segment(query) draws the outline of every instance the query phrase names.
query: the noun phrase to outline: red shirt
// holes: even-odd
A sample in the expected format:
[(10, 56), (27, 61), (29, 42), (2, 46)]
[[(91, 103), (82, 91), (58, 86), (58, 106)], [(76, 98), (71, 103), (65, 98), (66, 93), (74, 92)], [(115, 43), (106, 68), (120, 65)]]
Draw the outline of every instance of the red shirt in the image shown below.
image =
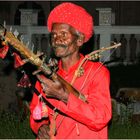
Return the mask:
[[(56, 125), (57, 131), (56, 138), (59, 139), (104, 139), (108, 138), (108, 136), (107, 125), (111, 117), (111, 102), (109, 86), (110, 80), (109, 72), (105, 66), (98, 62), (94, 62), (88, 61), (83, 65), (84, 70), (84, 74), (76, 79), (73, 85), (77, 90), (84, 94), (88, 101), (88, 103), (86, 103), (82, 101), (81, 100), (70, 93), (68, 100), (67, 105), (60, 101), (58, 101), (54, 99), (48, 99), (49, 102), (66, 115), (66, 116), (59, 114), (56, 119)], [(70, 83), (73, 77), (75, 71), (84, 57), (82, 55), (81, 58), (75, 65), (70, 68), (68, 72), (64, 71), (61, 65), (61, 61), (60, 60), (58, 74), (64, 79)], [(36, 133), (38, 132), (38, 128), (44, 123), (47, 123), (47, 121), (39, 122), (34, 121), (32, 117), (32, 112), (34, 108), (37, 103), (38, 97), (35, 93), (32, 100), (32, 101), (30, 105), (31, 113), (30, 118), (30, 122), (32, 130)], [(39, 82), (37, 82), (36, 87), (38, 91), (42, 92), (42, 90)], [(53, 110), (49, 109), (49, 116), (51, 120), (52, 115), (52, 111)]]

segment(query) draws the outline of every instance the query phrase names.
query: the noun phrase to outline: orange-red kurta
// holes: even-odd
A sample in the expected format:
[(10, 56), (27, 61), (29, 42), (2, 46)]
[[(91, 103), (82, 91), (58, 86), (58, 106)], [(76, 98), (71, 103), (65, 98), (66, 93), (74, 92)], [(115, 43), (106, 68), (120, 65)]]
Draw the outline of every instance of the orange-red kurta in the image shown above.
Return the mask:
[[(110, 93), (109, 89), (110, 77), (109, 72), (105, 66), (102, 66), (102, 64), (98, 62), (94, 62), (88, 61), (83, 65), (84, 70), (84, 74), (80, 77), (76, 79), (73, 85), (75, 88), (85, 95), (88, 101), (88, 103), (83, 102), (72, 94), (70, 93), (68, 100), (67, 105), (64, 103), (60, 101), (53, 99), (48, 99), (49, 102), (66, 115), (66, 116), (59, 114), (56, 119), (56, 127), (57, 131), (56, 138), (59, 139), (104, 139), (108, 138), (107, 133), (107, 125), (111, 117), (111, 104)], [(38, 97), (35, 93), (32, 100), (32, 101), (30, 105), (31, 113), (30, 120), (30, 124), (33, 131), (37, 134), (39, 127), (43, 124), (48, 122), (44, 120), (43, 122), (37, 122), (33, 119), (32, 114), (33, 110), (36, 105), (38, 101)], [(73, 77), (75, 71), (78, 67), (79, 64), (83, 58), (83, 56), (82, 55), (80, 61), (70, 68), (68, 72), (64, 71), (61, 65), (60, 61), (59, 66), (58, 74), (70, 83)], [(36, 87), (37, 88), (39, 92), (43, 92), (42, 90), (39, 82), (37, 82)], [(53, 111), (49, 108), (49, 119), (52, 119), (52, 115)]]

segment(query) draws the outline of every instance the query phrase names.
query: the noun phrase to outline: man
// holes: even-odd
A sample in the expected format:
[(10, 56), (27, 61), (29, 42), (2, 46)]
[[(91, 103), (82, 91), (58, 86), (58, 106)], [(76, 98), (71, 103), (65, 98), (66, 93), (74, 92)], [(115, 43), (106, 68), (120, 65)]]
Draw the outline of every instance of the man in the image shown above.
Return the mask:
[(109, 88), (109, 81), (110, 83), (109, 73), (106, 67), (102, 66), (102, 64), (98, 62), (87, 61), (82, 67), (83, 70), (79, 76), (74, 80), (75, 73), (78, 67), (84, 58), (84, 56), (78, 52), (82, 45), (89, 40), (92, 35), (93, 31), (93, 21), (92, 16), (88, 14), (86, 10), (79, 6), (69, 2), (64, 2), (53, 9), (49, 15), (47, 25), (48, 29), (51, 33), (51, 43), (54, 50), (56, 56), (60, 58), (57, 74), (61, 76), (65, 80), (71, 84), (76, 89), (86, 97), (87, 103), (78, 98), (63, 87), (63, 86), (58, 80), (54, 81), (45, 77), (41, 75), (38, 75), (39, 82), (36, 83), (36, 88), (40, 93), (45, 94), (47, 102), (48, 102), (54, 107), (47, 106), (46, 116), (40, 117), (36, 116), (36, 114), (41, 112), (39, 108), (42, 108), (41, 97), (34, 94), (30, 107), (31, 111), (30, 122), (32, 130), (37, 134), (37, 138), (42, 139), (42, 138), (71, 139), (107, 139), (107, 125), (111, 117), (111, 104)]

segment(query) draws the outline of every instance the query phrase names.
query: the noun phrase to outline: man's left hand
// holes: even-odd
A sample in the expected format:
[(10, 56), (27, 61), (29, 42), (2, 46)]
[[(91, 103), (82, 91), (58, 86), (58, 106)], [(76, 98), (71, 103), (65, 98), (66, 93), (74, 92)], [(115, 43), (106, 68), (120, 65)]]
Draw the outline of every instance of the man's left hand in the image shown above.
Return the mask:
[(68, 97), (68, 92), (67, 94), (66, 90), (62, 85), (57, 79), (54, 81), (50, 79), (49, 79), (42, 75), (37, 75), (37, 77), (41, 83), (42, 88), (47, 97), (54, 98), (62, 101), (66, 103), (67, 103)]

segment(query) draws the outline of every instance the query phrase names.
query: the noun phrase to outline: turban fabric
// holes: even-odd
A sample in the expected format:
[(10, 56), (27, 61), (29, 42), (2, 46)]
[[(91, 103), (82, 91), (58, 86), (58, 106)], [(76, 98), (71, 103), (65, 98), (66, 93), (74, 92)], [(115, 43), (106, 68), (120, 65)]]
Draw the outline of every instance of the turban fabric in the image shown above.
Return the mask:
[(71, 25), (73, 27), (85, 35), (85, 41), (83, 42), (87, 42), (89, 40), (93, 33), (93, 19), (91, 15), (83, 8), (77, 5), (70, 2), (65, 2), (57, 6), (50, 12), (47, 23), (48, 29), (51, 33), (52, 25), (54, 23), (62, 23)]

